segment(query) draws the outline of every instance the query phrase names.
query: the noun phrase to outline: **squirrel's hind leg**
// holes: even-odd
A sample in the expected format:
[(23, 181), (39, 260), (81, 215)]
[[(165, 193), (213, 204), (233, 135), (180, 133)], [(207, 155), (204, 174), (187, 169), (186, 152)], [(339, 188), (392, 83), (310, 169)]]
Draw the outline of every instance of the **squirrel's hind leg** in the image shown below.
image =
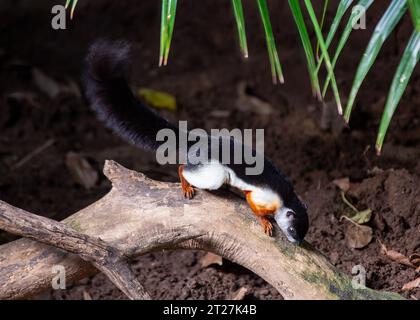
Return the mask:
[(228, 174), (225, 167), (221, 164), (217, 162), (213, 162), (209, 163), (200, 164), (196, 165), (190, 164), (185, 165), (180, 168), (182, 175), (183, 179), (190, 185), (196, 188), (204, 190), (216, 190), (220, 188), (227, 180)]
[(179, 176), (184, 197), (190, 199), (191, 199), (194, 197), (195, 191), (193, 187), (185, 178), (183, 174), (184, 169), (184, 165), (180, 165), (182, 166), (179, 166), (178, 171)]

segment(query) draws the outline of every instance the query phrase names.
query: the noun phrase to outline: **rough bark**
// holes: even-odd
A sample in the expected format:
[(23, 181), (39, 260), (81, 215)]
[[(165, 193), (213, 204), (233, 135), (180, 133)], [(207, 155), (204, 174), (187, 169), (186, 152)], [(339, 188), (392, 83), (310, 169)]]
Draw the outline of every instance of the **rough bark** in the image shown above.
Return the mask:
[[(112, 161), (107, 161), (104, 170), (105, 175), (111, 180), (113, 188), (106, 196), (63, 221), (68, 226), (81, 233), (104, 240), (126, 256), (132, 258), (152, 251), (181, 248), (192, 249), (202, 249), (216, 253), (251, 270), (271, 284), (287, 299), (401, 299), (399, 294), (375, 291), (370, 289), (354, 289), (349, 278), (343, 275), (320, 254), (305, 242), (300, 248), (291, 244), (275, 229), (276, 236), (272, 238), (265, 235), (244, 201), (226, 192), (211, 193), (199, 191), (193, 200), (184, 200), (179, 185), (154, 181), (139, 173), (126, 169)], [(55, 265), (65, 266), (68, 282), (78, 280), (95, 272), (88, 263), (73, 254), (27, 239), (20, 239), (0, 247), (0, 299), (24, 298), (49, 289), (53, 275), (50, 269)], [(6, 203), (0, 203), (0, 211), (8, 210)]]
[(3, 202), (0, 202), (0, 229), (4, 230), (8, 232), (44, 243), (78, 255), (84, 260), (90, 262), (103, 273), (122, 291), (131, 299), (150, 299), (150, 297), (145, 291), (130, 268), (127, 257), (122, 253), (99, 238), (94, 238), (76, 231), (72, 228), (62, 223), (43, 217), (35, 215), (14, 207)]

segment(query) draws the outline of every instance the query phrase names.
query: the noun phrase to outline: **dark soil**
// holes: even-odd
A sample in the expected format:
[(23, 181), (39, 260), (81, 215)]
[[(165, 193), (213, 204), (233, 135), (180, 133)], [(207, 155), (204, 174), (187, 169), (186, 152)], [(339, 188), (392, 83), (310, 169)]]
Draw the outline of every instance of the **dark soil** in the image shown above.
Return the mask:
[[(69, 79), (79, 82), (83, 58), (89, 43), (99, 37), (126, 38), (133, 44), (135, 52), (132, 80), (133, 88), (146, 87), (167, 91), (176, 96), (178, 104), (177, 112), (161, 111), (163, 115), (173, 121), (189, 120), (189, 127), (216, 128), (265, 128), (265, 153), (294, 181), (297, 191), (309, 206), (311, 225), (307, 239), (344, 273), (350, 275), (353, 266), (361, 264), (367, 271), (367, 285), (375, 289), (400, 292), (403, 285), (419, 276), (414, 269), (394, 262), (381, 253), (379, 241), (389, 248), (408, 256), (420, 251), (420, 76), (418, 68), (391, 125), (382, 157), (375, 156), (373, 145), (389, 85), (412, 28), (408, 16), (385, 46), (360, 93), (349, 129), (344, 129), (337, 115), (328, 129), (321, 129), (322, 108), (312, 99), (304, 58), (286, 1), (268, 1), (273, 13), (273, 23), (286, 80), (285, 86), (272, 86), (264, 38), (254, 1), (245, 1), (247, 27), (249, 34), (250, 58), (246, 62), (240, 57), (229, 1), (180, 1), (174, 38), (168, 67), (159, 69), (157, 65), (158, 55), (160, 7), (159, 1), (81, 1), (74, 20), (65, 31), (53, 31), (50, 26), (50, 0), (34, 11), (0, 13), (0, 199), (35, 213), (58, 219), (62, 219), (98, 199), (111, 188), (104, 176), (88, 191), (73, 180), (65, 164), (66, 153), (73, 151), (82, 154), (99, 173), (105, 159), (114, 159), (126, 166), (163, 180), (176, 181), (176, 173), (171, 169), (157, 166), (143, 151), (137, 150), (115, 136), (98, 122), (83, 99), (73, 94), (63, 93), (51, 99), (35, 85), (31, 72), (35, 66), (61, 83)], [(246, 299), (281, 299), (280, 295), (272, 287), (250, 272), (226, 260), (222, 266), (201, 268), (199, 262), (204, 253), (194, 251), (157, 252), (140, 258), (135, 265), (141, 281), (155, 299), (222, 299), (231, 297), (241, 287), (249, 288)], [(346, 240), (347, 221), (340, 221), (340, 216), (348, 211), (333, 180), (349, 177), (351, 182), (348, 198), (359, 209), (373, 209), (373, 217), (369, 225), (374, 229), (374, 240), (363, 249), (350, 249)], [(338, 80), (343, 93), (349, 90), (355, 69), (379, 16), (384, 10), (384, 3), (375, 1), (368, 19), (368, 30), (354, 32), (338, 66)], [(74, 284), (65, 291), (52, 291), (37, 298), (49, 299), (124, 299), (123, 295), (101, 274)], [(237, 110), (237, 86), (242, 81), (273, 106), (273, 112), (269, 117)], [(55, 143), (17, 168), (13, 166), (50, 139)], [(420, 289), (404, 293), (405, 297), (420, 298)], [(0, 243), (15, 239), (11, 235), (0, 233)], [(17, 98), (11, 93), (25, 93)]]

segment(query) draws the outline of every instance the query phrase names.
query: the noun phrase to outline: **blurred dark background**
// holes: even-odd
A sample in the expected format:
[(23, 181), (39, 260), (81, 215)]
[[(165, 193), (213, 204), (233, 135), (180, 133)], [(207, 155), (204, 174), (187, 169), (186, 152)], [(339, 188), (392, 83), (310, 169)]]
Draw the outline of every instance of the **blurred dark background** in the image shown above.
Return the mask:
[[(362, 88), (348, 130), (336, 114), (332, 96), (328, 97), (324, 106), (313, 99), (303, 50), (286, 1), (268, 1), (280, 58), (283, 66), (286, 84), (278, 87), (272, 84), (264, 34), (255, 1), (244, 1), (250, 56), (246, 61), (241, 57), (230, 1), (190, 0), (179, 1), (173, 41), (167, 68), (158, 68), (160, 13), (160, 1), (106, 0), (80, 0), (73, 21), (67, 19), (67, 30), (53, 30), (51, 8), (58, 1), (1, 1), (0, 7), (0, 199), (34, 213), (60, 220), (100, 198), (110, 189), (110, 184), (101, 173), (104, 159), (112, 159), (157, 179), (177, 182), (176, 170), (156, 165), (153, 156), (129, 145), (104, 128), (95, 118), (84, 99), (80, 79), (84, 56), (90, 43), (100, 37), (129, 40), (135, 53), (130, 84), (136, 92), (142, 87), (165, 91), (177, 98), (177, 111), (158, 110), (171, 121), (188, 120), (189, 128), (265, 128), (265, 152), (294, 182), (297, 190), (309, 205), (311, 218), (310, 241), (344, 272), (349, 274), (353, 265), (363, 263), (368, 272), (368, 285), (374, 288), (399, 291), (404, 283), (414, 279), (414, 270), (389, 261), (381, 254), (377, 240), (383, 241), (390, 247), (408, 255), (420, 251), (420, 197), (418, 188), (420, 168), (420, 72), (417, 68), (390, 128), (382, 157), (375, 156), (373, 147), (383, 107), (392, 78), (412, 30), (412, 25), (408, 15), (387, 42)], [(168, 253), (155, 253), (139, 259), (137, 265), (147, 289), (157, 298), (228, 298), (243, 286), (248, 288), (247, 299), (281, 298), (274, 289), (251, 273), (227, 261), (220, 267), (200, 268), (200, 260), (204, 253), (179, 251)], [(346, 240), (347, 224), (337, 219), (346, 209), (333, 180), (347, 177), (351, 180), (350, 198), (359, 209), (371, 208), (375, 214), (371, 224), (376, 238), (366, 247), (359, 250), (350, 248)], [(375, 25), (386, 8), (385, 2), (375, 1), (367, 17), (367, 30), (354, 31), (337, 66), (337, 78), (344, 100), (352, 83), (355, 71)], [(86, 298), (86, 293), (95, 299), (124, 297), (101, 275), (75, 284), (67, 291), (46, 293), (42, 298)], [(248, 105), (247, 96), (255, 97), (265, 106), (264, 112), (256, 105)], [(11, 235), (0, 233), (0, 244), (15, 239)], [(419, 297), (419, 290), (405, 294)], [(84, 177), (77, 176), (76, 170), (82, 170)], [(335, 8), (331, 8), (328, 17), (333, 17)], [(240, 90), (248, 88), (247, 95)]]

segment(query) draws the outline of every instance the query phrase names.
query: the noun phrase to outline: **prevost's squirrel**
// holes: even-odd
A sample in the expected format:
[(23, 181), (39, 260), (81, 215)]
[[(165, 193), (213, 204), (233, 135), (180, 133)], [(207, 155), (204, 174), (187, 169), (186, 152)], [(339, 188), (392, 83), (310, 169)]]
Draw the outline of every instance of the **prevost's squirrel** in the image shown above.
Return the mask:
[[(158, 132), (162, 129), (170, 129), (177, 133), (179, 128), (158, 115), (137, 99), (131, 91), (127, 82), (127, 78), (130, 62), (130, 47), (125, 41), (114, 41), (100, 40), (92, 44), (87, 55), (83, 79), (86, 97), (99, 118), (110, 128), (119, 135), (138, 147), (156, 151), (161, 144), (156, 138)], [(264, 169), (260, 175), (246, 175), (245, 170), (245, 164), (228, 163), (224, 165), (218, 158), (207, 162), (196, 164), (188, 163), (179, 167), (179, 175), (184, 196), (191, 199), (194, 195), (194, 187), (200, 189), (215, 190), (226, 184), (238, 189), (243, 192), (252, 210), (261, 223), (266, 234), (272, 236), (272, 218), (276, 222), (289, 240), (294, 243), (300, 244), (307, 233), (309, 223), (306, 207), (297, 196), (291, 183), (268, 159), (264, 159)]]

